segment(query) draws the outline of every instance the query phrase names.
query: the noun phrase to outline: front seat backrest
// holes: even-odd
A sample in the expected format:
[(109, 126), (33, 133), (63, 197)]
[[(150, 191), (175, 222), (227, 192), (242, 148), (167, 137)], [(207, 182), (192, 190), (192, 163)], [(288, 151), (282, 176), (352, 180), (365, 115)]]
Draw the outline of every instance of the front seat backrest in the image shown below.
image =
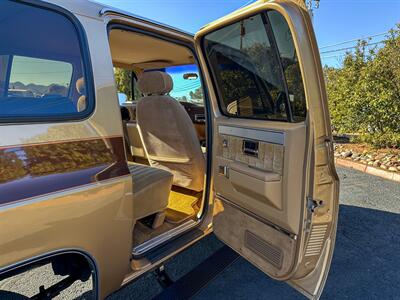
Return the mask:
[(203, 188), (205, 163), (201, 148), (193, 123), (182, 105), (176, 100), (168, 95), (173, 86), (172, 78), (166, 73), (158, 71), (144, 72), (138, 80), (138, 87), (144, 96), (139, 101), (137, 105), (137, 120), (140, 134), (150, 165), (156, 167), (170, 171), (174, 174), (173, 184), (185, 188), (196, 191), (201, 191)]

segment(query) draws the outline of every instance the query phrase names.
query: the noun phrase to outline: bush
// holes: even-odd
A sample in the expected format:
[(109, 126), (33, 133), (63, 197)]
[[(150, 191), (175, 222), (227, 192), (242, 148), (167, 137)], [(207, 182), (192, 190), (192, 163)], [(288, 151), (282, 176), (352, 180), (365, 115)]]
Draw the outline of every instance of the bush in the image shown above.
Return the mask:
[(333, 127), (338, 133), (357, 133), (360, 141), (366, 142), (376, 147), (400, 147), (400, 24), (395, 29), (391, 30), (387, 37), (383, 47), (366, 50), (366, 41), (361, 41), (358, 45), (355, 53), (347, 53), (345, 57), (341, 68), (335, 68), (325, 67), (325, 75), (327, 86), (328, 99)]

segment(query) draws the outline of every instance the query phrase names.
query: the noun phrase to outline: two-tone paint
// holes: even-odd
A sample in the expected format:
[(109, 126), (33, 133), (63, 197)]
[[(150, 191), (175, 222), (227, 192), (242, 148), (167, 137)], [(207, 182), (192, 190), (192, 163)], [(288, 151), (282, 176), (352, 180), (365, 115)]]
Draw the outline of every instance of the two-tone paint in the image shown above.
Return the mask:
[(55, 5), (39, 1), (26, 1), (28, 3), (74, 14), (86, 38), (93, 80), (95, 107), (91, 115), (84, 119), (65, 122), (4, 123), (0, 125), (0, 270), (33, 258), (56, 252), (60, 253), (65, 249), (89, 253), (97, 266), (99, 289), (99, 297), (102, 298), (119, 287), (125, 276), (131, 272), (130, 265), (132, 242), (133, 215), (132, 198), (132, 180), (127, 167), (124, 149), (122, 125), (113, 72), (113, 68), (104, 20), (98, 15), (102, 6), (84, 1), (52, 1)]

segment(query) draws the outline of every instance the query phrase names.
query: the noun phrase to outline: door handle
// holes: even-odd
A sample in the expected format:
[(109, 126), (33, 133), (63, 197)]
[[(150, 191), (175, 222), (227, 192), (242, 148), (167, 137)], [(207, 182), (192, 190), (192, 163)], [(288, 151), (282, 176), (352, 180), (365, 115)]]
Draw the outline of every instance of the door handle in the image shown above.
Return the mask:
[(258, 157), (259, 142), (248, 140), (243, 140), (243, 142), (242, 149), (244, 154), (251, 156)]

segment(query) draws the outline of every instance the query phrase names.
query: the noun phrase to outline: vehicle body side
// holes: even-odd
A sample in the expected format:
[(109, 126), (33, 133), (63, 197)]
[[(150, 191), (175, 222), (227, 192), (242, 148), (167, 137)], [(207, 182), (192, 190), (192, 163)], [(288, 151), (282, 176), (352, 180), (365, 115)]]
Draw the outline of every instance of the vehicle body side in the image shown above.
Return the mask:
[[(67, 15), (77, 21), (79, 27), (86, 39), (93, 77), (95, 108), (91, 115), (84, 120), (64, 122), (1, 124), (0, 129), (0, 146), (2, 150), (13, 151), (18, 154), (22, 150), (43, 155), (50, 151), (56, 156), (70, 147), (71, 157), (63, 155), (60, 165), (65, 161), (76, 162), (73, 150), (77, 145), (88, 151), (93, 151), (103, 158), (98, 161), (90, 161), (91, 168), (83, 168), (78, 163), (74, 169), (55, 168), (44, 174), (27, 174), (22, 180), (11, 175), (4, 179), (0, 185), (0, 194), (15, 195), (0, 205), (0, 270), (8, 269), (35, 258), (74, 250), (88, 254), (93, 260), (97, 267), (99, 287), (99, 298), (103, 297), (120, 286), (123, 279), (130, 271), (130, 259), (132, 247), (132, 181), (126, 165), (120, 114), (108, 42), (106, 26), (103, 19), (98, 16), (101, 6), (84, 1), (53, 1), (56, 5), (35, 1), (26, 1), (27, 5), (40, 5)], [(40, 164), (28, 154), (24, 163)], [(15, 192), (22, 189), (26, 195)], [(90, 10), (89, 16), (83, 15)]]

